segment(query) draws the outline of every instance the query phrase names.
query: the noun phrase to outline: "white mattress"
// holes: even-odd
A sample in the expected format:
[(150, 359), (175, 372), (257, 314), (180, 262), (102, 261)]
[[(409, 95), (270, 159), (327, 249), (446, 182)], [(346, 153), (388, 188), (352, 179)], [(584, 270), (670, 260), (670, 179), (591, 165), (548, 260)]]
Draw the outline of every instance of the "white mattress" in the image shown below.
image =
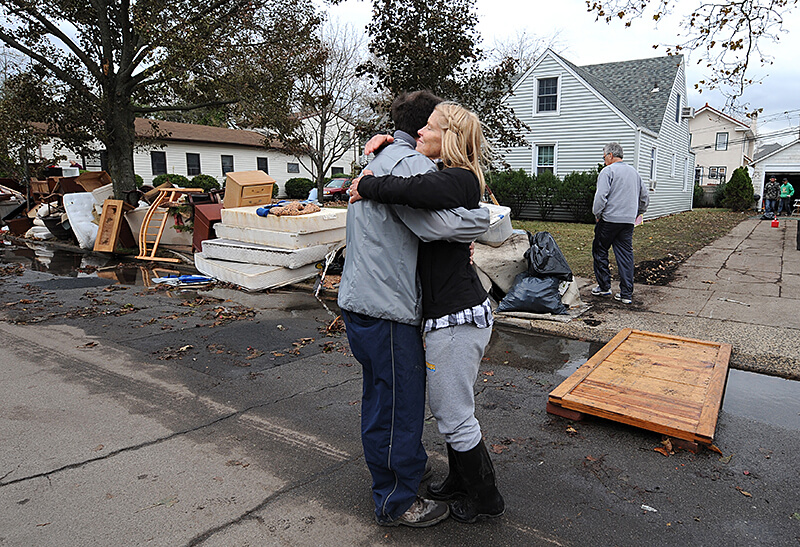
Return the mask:
[(298, 249), (315, 246), (344, 242), (346, 235), (345, 227), (304, 234), (269, 230), (219, 223), (214, 225), (215, 234), (220, 238), (284, 249)]
[(309, 279), (317, 275), (318, 271), (313, 263), (296, 269), (290, 269), (278, 266), (272, 266), (253, 264), (245, 264), (207, 258), (203, 253), (195, 253), (194, 258), (196, 269), (203, 274), (225, 282), (233, 283), (249, 291), (266, 290)]
[(256, 210), (261, 206), (248, 206), (225, 209), (221, 209), (221, 222), (226, 225), (280, 232), (286, 232), (298, 234), (305, 234), (336, 229), (345, 227), (347, 210), (343, 209), (325, 208), (318, 212), (305, 215), (291, 216), (282, 216), (270, 215), (263, 217), (257, 215)]
[(297, 249), (285, 249), (226, 239), (210, 239), (202, 242), (202, 251), (206, 258), (236, 262), (285, 267), (291, 269), (296, 269), (306, 265), (321, 261), (338, 244), (318, 245)]

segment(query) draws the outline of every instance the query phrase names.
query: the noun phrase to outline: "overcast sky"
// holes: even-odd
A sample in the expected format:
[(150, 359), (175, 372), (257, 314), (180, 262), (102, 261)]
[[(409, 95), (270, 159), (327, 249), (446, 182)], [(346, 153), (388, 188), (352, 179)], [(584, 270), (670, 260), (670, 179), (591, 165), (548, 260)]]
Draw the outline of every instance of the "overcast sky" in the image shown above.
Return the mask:
[[(558, 2), (535, 0), (476, 0), (479, 20), (478, 29), (482, 36), (484, 48), (489, 48), (498, 40), (502, 41), (523, 31), (538, 36), (549, 36), (555, 31), (559, 31), (557, 52), (579, 66), (584, 65), (647, 58), (666, 54), (663, 46), (654, 50), (652, 45), (676, 42), (675, 35), (680, 32), (678, 16), (661, 21), (657, 28), (651, 20), (638, 20), (629, 28), (625, 28), (620, 20), (607, 25), (586, 11), (585, 0), (562, 0)], [(800, 48), (800, 6), (785, 21), (784, 29), (795, 29), (782, 35), (779, 43), (767, 45), (765, 49), (774, 59), (774, 64), (767, 67), (753, 66), (751, 77), (762, 80), (762, 84), (749, 87), (742, 99), (752, 108), (763, 108), (759, 133), (785, 132), (790, 127), (798, 128), (800, 124), (800, 70), (797, 59)], [(725, 101), (718, 93), (706, 91), (700, 94), (694, 89), (694, 84), (705, 77), (696, 64), (700, 56), (689, 53), (687, 57), (687, 86), (689, 105), (698, 108), (707, 103), (721, 110)], [(329, 13), (340, 21), (352, 23), (356, 28), (365, 28), (371, 16), (371, 2), (367, 0), (347, 0), (340, 5), (328, 9)], [(686, 13), (699, 4), (698, 0), (677, 0), (676, 4)]]

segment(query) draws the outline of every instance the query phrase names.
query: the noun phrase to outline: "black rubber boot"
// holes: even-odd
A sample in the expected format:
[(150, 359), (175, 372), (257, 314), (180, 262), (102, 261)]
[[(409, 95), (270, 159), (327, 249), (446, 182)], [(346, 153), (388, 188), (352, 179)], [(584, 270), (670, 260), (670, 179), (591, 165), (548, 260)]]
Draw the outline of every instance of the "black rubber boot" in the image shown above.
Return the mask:
[(467, 495), (463, 486), (462, 481), (457, 468), (456, 453), (448, 442), (447, 449), (449, 468), (448, 474), (444, 481), (440, 483), (429, 484), (427, 488), (428, 498), (436, 500), (450, 500)]
[(477, 446), (466, 452), (455, 452), (457, 467), (467, 493), (465, 497), (456, 500), (450, 506), (451, 516), (458, 521), (468, 523), (473, 523), (480, 519), (498, 517), (504, 514), (505, 508), (504, 501), (496, 486), (494, 469), (488, 452), (482, 439)]

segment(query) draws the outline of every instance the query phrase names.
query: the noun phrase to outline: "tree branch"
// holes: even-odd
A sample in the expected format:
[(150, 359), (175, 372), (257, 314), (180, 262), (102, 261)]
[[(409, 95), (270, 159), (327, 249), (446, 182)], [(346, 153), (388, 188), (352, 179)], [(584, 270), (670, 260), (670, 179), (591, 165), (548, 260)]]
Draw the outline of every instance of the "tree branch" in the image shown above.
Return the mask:
[(183, 111), (188, 111), (203, 108), (233, 104), (237, 102), (236, 100), (230, 100), (226, 101), (213, 101), (205, 103), (200, 103), (189, 105), (178, 105), (158, 107), (133, 107), (133, 112), (140, 114), (144, 114), (158, 112)]
[(83, 94), (88, 98), (95, 100), (95, 96), (82, 80), (76, 78), (58, 66), (42, 55), (32, 50), (15, 39), (4, 31), (0, 29), (0, 39), (10, 47), (26, 55), (35, 60), (53, 72), (57, 77)]

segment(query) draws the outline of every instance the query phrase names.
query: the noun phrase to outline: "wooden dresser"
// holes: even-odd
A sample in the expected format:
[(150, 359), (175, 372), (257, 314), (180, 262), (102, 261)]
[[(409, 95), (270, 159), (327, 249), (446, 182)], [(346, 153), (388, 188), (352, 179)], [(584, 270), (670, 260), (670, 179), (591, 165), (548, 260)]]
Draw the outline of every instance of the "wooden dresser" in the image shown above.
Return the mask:
[(225, 188), (224, 207), (229, 208), (267, 204), (271, 203), (272, 197), (272, 191), (275, 180), (271, 177), (262, 171), (257, 170), (255, 171), (249, 171), (231, 172), (227, 173)]

